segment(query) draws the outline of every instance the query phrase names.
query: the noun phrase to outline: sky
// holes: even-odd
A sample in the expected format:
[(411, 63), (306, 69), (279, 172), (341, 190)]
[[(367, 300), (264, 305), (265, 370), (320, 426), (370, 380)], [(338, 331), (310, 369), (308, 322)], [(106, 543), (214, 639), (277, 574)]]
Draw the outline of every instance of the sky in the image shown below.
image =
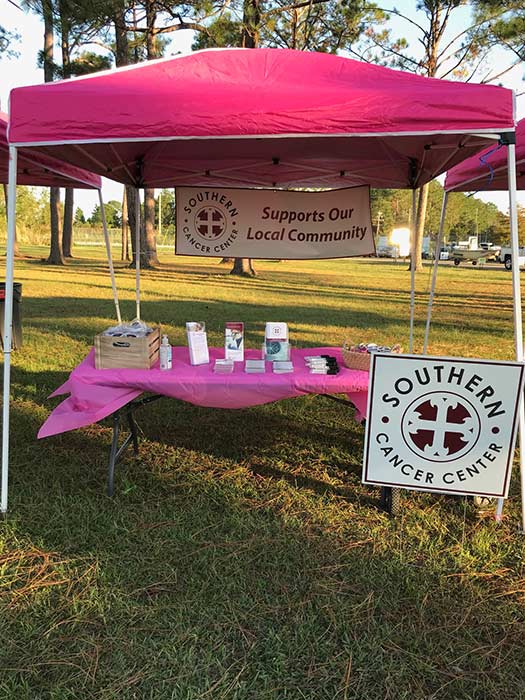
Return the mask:
[[(21, 0), (0, 0), (0, 22), (6, 29), (17, 32), (22, 38), (13, 47), (20, 53), (15, 59), (0, 58), (0, 109), (8, 112), (8, 99), (10, 90), (15, 87), (43, 83), (43, 70), (37, 67), (37, 57), (43, 42), (43, 24), (37, 16), (23, 11), (17, 6)], [(525, 68), (522, 64), (500, 78), (498, 83), (517, 92), (517, 119), (525, 118)], [(189, 30), (175, 32), (175, 38), (167, 49), (166, 55), (190, 52), (194, 33)], [(98, 195), (92, 192), (76, 190), (75, 195), (75, 206), (80, 206), (86, 215), (90, 215), (98, 200)], [(392, 19), (394, 35), (407, 37), (410, 45), (416, 52), (417, 40), (416, 35), (411, 35), (410, 25), (400, 19)], [(120, 201), (122, 196), (122, 185), (103, 178), (103, 193), (104, 201), (115, 200)], [(501, 210), (506, 211), (508, 207), (508, 194), (503, 193), (477, 194), (481, 200), (494, 202)], [(398, 0), (397, 3), (388, 2), (381, 3), (383, 7), (390, 8), (394, 6), (411, 17), (418, 18), (413, 8), (415, 3), (410, 0)], [(470, 21), (467, 8), (461, 8), (454, 17), (454, 31), (463, 25), (467, 27)], [(493, 66), (501, 69), (509, 64), (510, 57), (508, 53), (501, 51), (494, 56)], [(525, 207), (525, 193), (518, 193), (518, 202)]]

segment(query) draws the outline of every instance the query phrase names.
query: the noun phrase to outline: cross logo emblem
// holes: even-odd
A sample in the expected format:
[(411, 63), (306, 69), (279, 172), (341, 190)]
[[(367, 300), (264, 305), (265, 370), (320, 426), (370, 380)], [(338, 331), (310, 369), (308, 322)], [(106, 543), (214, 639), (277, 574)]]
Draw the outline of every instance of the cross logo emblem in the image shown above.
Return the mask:
[(207, 240), (215, 240), (222, 236), (226, 229), (226, 220), (224, 215), (221, 210), (213, 206), (205, 206), (198, 211), (195, 217), (195, 226), (196, 230), (201, 236)]
[(460, 458), (469, 452), (476, 444), (480, 435), (481, 421), (475, 408), (468, 400), (455, 394), (447, 392), (435, 392), (418, 398), (407, 408), (403, 416), (401, 427), (404, 441), (412, 452), (416, 455), (432, 461), (445, 462)]

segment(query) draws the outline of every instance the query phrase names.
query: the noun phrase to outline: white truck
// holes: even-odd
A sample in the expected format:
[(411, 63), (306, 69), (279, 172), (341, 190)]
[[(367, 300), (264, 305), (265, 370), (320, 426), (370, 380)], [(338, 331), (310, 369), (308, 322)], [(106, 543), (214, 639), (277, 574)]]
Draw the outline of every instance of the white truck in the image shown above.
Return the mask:
[[(512, 270), (512, 262), (511, 247), (502, 247), (499, 254), (499, 261), (504, 264), (505, 268), (508, 270)], [(525, 267), (525, 247), (521, 247), (523, 248), (519, 248), (519, 255), (518, 259), (519, 263), (519, 267)]]

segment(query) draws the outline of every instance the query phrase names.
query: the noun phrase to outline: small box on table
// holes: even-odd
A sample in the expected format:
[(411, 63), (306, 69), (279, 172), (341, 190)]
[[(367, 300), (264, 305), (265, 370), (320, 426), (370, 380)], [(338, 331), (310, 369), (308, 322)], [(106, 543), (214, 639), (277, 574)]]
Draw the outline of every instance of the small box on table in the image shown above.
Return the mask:
[(144, 337), (114, 336), (99, 334), (95, 336), (95, 369), (115, 369), (120, 368), (143, 369), (150, 369), (159, 359), (160, 337), (160, 328), (156, 326), (151, 333)]

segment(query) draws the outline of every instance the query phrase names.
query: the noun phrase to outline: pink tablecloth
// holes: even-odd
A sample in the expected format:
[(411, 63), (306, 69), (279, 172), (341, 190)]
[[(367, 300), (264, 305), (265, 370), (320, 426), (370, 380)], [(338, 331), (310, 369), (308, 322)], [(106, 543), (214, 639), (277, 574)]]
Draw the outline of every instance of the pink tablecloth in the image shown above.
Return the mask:
[[(366, 415), (368, 372), (347, 369), (343, 365), (340, 350), (333, 348), (320, 348), (293, 350), (292, 357), (295, 372), (288, 374), (273, 374), (268, 362), (266, 374), (248, 374), (244, 372), (244, 362), (236, 363), (233, 374), (217, 374), (213, 372), (214, 359), (224, 357), (224, 349), (210, 348), (210, 365), (190, 366), (187, 347), (175, 347), (173, 351), (173, 366), (171, 371), (120, 369), (96, 370), (94, 364), (94, 350), (75, 368), (66, 382), (50, 396), (70, 394), (51, 414), (39, 431), (40, 438), (72, 430), (98, 421), (122, 407), (144, 392), (152, 392), (183, 400), (196, 405), (209, 407), (235, 409), (258, 405), (307, 394), (326, 394), (345, 393), (355, 406), (358, 421)], [(304, 364), (304, 355), (329, 354), (338, 358), (342, 370), (336, 375), (311, 375)], [(246, 350), (245, 358), (259, 358), (261, 353), (255, 350)]]

